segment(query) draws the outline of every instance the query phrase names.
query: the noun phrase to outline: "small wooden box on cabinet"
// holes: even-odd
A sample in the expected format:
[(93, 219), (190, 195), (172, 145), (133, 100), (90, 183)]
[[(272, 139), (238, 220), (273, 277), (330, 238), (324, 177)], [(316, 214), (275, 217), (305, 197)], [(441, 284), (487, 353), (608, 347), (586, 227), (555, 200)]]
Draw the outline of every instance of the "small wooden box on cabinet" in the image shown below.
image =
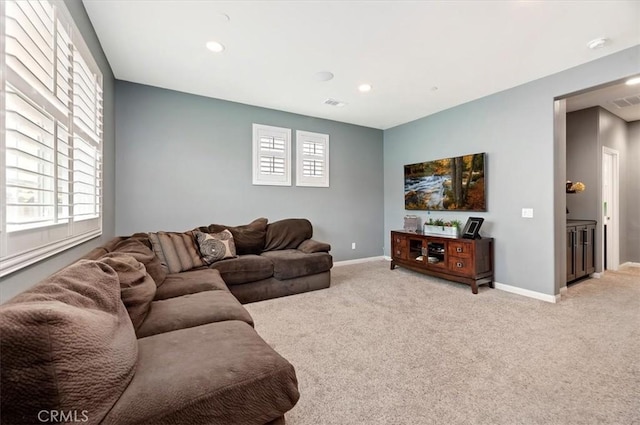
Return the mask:
[(391, 270), (398, 266), (453, 281), (470, 285), (473, 293), (477, 294), (479, 285), (487, 284), (493, 289), (493, 238), (475, 239), (449, 238), (397, 231), (391, 231)]

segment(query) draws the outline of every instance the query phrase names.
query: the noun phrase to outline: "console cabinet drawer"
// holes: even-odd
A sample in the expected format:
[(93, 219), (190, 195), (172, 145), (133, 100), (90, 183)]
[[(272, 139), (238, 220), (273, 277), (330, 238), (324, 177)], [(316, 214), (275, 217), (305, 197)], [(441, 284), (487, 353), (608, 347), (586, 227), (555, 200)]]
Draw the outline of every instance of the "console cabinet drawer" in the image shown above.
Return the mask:
[(399, 235), (392, 235), (392, 256), (401, 259), (408, 259), (408, 244), (405, 236)]
[(470, 258), (472, 255), (473, 245), (469, 243), (461, 242), (455, 241), (457, 242), (450, 242), (448, 245), (448, 253), (450, 257), (455, 256), (455, 257)]
[(448, 266), (450, 271), (455, 273), (464, 274), (462, 275), (472, 276), (474, 273), (474, 265), (470, 258), (466, 257), (459, 257), (449, 256), (449, 262)]

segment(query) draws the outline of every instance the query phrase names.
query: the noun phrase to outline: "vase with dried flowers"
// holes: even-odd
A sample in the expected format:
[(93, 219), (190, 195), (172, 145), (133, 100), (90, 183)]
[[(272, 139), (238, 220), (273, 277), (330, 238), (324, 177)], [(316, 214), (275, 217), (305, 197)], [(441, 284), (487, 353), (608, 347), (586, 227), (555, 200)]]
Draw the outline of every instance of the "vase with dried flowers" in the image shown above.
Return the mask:
[(570, 181), (566, 181), (566, 193), (576, 193), (583, 192), (586, 188), (586, 186), (581, 182), (576, 182), (574, 183)]

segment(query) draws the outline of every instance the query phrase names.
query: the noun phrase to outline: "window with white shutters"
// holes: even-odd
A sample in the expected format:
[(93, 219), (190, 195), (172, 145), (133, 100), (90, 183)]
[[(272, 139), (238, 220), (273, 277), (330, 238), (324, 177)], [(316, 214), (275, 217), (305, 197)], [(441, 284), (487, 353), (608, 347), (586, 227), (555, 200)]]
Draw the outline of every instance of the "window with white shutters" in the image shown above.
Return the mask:
[(253, 124), (253, 185), (291, 185), (291, 167), (290, 163), (291, 149), (291, 130), (289, 129), (257, 124)]
[(329, 136), (326, 134), (315, 133), (303, 131), (296, 131), (296, 150), (297, 154), (296, 169), (297, 170), (296, 181), (297, 186), (329, 187)]
[(4, 193), (0, 206), (0, 277), (101, 234), (102, 228), (102, 125), (103, 114), (102, 76), (63, 2), (7, 0), (0, 2), (0, 18), (3, 30), (0, 34), (0, 53), (3, 58), (0, 71), (2, 88), (0, 92), (0, 130), (3, 135), (0, 146), (0, 184)]

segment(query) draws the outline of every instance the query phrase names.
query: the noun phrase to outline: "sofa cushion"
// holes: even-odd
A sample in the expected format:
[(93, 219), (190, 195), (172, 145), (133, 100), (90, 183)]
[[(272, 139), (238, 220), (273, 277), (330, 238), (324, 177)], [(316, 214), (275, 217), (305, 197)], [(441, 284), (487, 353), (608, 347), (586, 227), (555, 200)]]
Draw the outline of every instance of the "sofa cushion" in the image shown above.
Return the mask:
[(206, 264), (212, 264), (213, 262), (228, 258), (232, 258), (236, 257), (236, 251), (233, 236), (229, 230), (223, 230), (222, 232), (216, 233), (206, 233), (199, 231), (194, 231), (194, 235), (198, 244), (200, 255)]
[(153, 279), (156, 285), (161, 287), (168, 272), (163, 266), (160, 260), (151, 248), (146, 244), (144, 240), (138, 237), (132, 237), (121, 240), (112, 246), (112, 250), (109, 252), (120, 253), (125, 253), (132, 256), (145, 265), (146, 270)]
[(182, 233), (176, 232), (156, 232), (154, 233), (149, 233), (149, 238), (152, 244), (154, 252), (169, 273), (176, 273), (193, 269), (199, 267), (206, 266), (201, 257), (192, 232), (186, 232)]
[(86, 411), (91, 423), (99, 423), (116, 402), (133, 377), (137, 359), (137, 343), (132, 323), (120, 298), (120, 289), (116, 272), (103, 262), (81, 260), (50, 276), (0, 307), (0, 350), (2, 354), (0, 365), (0, 385), (2, 392), (0, 399), (0, 423), (39, 423), (37, 415), (41, 410), (74, 411), (82, 418), (81, 411)]
[(236, 424), (264, 424), (282, 416), (294, 406), (299, 398), (295, 370), (289, 362), (277, 353), (246, 323), (238, 321), (227, 321), (175, 331), (140, 339), (138, 361), (135, 376), (102, 424), (217, 424), (221, 425)]
[(331, 248), (330, 244), (313, 240), (314, 239), (307, 239), (302, 242), (296, 249), (297, 249), (305, 253), (326, 252), (330, 252)]
[(295, 248), (299, 246), (301, 242), (312, 237), (313, 230), (310, 221), (306, 219), (286, 219), (271, 223), (267, 227), (264, 251), (268, 251)]
[(265, 218), (259, 218), (246, 225), (232, 226), (216, 224), (212, 224), (208, 226), (199, 227), (198, 230), (208, 233), (218, 233), (226, 229), (230, 231), (233, 235), (236, 248), (237, 255), (254, 254), (260, 254), (265, 246), (266, 229), (268, 220)]
[(152, 302), (149, 314), (141, 326), (136, 332), (138, 338), (211, 323), (229, 320), (241, 320), (253, 326), (253, 320), (248, 312), (229, 291), (211, 290)]
[(149, 312), (150, 305), (155, 295), (156, 289), (156, 284), (146, 270), (144, 265), (133, 257), (125, 253), (112, 252), (110, 256), (100, 260), (114, 269), (118, 275), (121, 292), (121, 298), (124, 305), (128, 312), (135, 329), (139, 328)]
[(286, 249), (288, 250), (270, 251), (260, 255), (273, 261), (274, 271), (273, 275), (276, 279), (283, 280), (310, 275), (327, 271), (331, 269), (332, 265), (332, 255), (323, 252), (307, 254), (295, 249)]
[(256, 255), (242, 255), (232, 259), (223, 260), (213, 263), (210, 267), (218, 270), (227, 285), (239, 284), (256, 281), (273, 276), (273, 264), (268, 258)]
[(227, 287), (220, 275), (219, 271), (214, 269), (199, 269), (173, 274), (169, 274), (161, 287), (157, 288), (154, 300), (161, 300), (209, 290), (221, 290), (228, 291)]

